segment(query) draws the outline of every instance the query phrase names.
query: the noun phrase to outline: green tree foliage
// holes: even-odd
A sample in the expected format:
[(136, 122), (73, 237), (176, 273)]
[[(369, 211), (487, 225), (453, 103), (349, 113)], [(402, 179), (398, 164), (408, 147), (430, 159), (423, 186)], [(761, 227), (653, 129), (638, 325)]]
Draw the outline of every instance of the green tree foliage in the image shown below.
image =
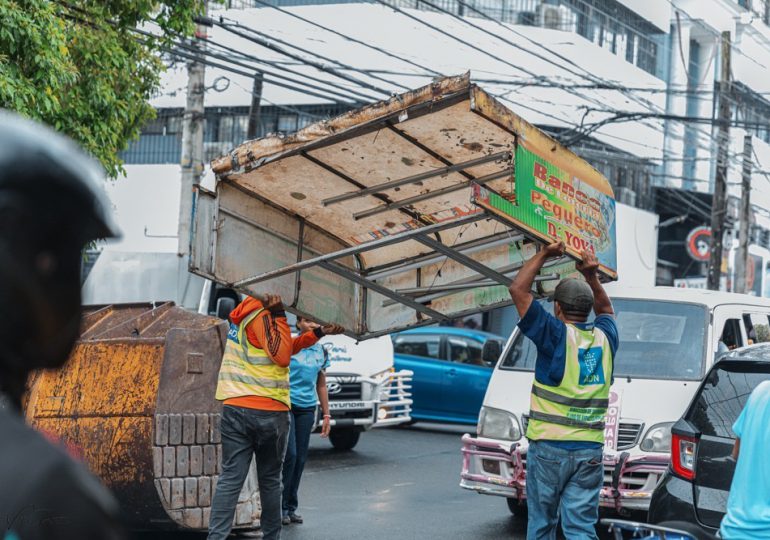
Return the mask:
[[(148, 100), (158, 88), (160, 74), (164, 67), (158, 52), (164, 43), (178, 35), (190, 35), (194, 28), (194, 17), (201, 12), (202, 0), (66, 0), (58, 1), (36, 0), (0, 0), (0, 106), (44, 122), (75, 139), (102, 163), (110, 176), (115, 177), (122, 167), (117, 153), (126, 148), (129, 141), (137, 137), (143, 124), (155, 116)], [(133, 30), (141, 27), (162, 32), (161, 37), (149, 39)]]

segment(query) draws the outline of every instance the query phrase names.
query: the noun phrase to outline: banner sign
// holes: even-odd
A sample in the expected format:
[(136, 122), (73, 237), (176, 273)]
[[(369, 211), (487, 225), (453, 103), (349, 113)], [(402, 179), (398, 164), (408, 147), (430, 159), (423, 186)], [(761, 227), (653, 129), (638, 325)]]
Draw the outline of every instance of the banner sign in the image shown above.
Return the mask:
[(609, 404), (606, 418), (605, 419), (605, 452), (613, 453), (617, 451), (620, 413), (621, 409), (621, 395), (619, 391), (611, 390), (609, 398)]
[(556, 239), (564, 241), (569, 253), (578, 258), (584, 249), (596, 254), (602, 271), (613, 279), (617, 278), (617, 254), (615, 241), (616, 223), (615, 201), (606, 179), (594, 170), (595, 178), (582, 178), (572, 174), (570, 170), (550, 162), (520, 143), (516, 148), (515, 159), (515, 199), (511, 200), (482, 186), (474, 186), (474, 203), (511, 221), (518, 227), (548, 243)]

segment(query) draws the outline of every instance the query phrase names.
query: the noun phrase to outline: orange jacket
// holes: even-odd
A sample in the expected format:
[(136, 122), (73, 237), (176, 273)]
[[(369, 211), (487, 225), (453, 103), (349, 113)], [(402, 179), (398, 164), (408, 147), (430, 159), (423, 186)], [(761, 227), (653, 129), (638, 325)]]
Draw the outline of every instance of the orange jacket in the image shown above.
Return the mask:
[[(288, 324), (283, 310), (272, 312), (264, 310), (251, 321), (246, 329), (246, 337), (252, 345), (264, 350), (270, 359), (276, 364), (282, 367), (289, 367), (292, 355), (307, 347), (314, 345), (324, 334), (319, 330), (306, 332), (296, 337), (292, 337), (290, 328)], [(244, 396), (225, 400), (223, 404), (262, 410), (288, 410), (285, 405), (273, 399), (257, 396)], [(248, 297), (230, 313), (230, 319), (234, 324), (239, 325), (250, 314), (263, 307), (263, 303), (253, 297)]]

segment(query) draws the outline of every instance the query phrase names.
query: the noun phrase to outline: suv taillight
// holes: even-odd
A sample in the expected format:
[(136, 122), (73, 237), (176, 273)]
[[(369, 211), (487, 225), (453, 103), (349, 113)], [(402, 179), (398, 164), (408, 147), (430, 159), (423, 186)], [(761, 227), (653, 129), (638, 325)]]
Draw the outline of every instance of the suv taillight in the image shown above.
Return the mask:
[(696, 477), (694, 468), (698, 442), (697, 438), (672, 433), (671, 448), (671, 463), (673, 472), (678, 476), (686, 480), (692, 480)]

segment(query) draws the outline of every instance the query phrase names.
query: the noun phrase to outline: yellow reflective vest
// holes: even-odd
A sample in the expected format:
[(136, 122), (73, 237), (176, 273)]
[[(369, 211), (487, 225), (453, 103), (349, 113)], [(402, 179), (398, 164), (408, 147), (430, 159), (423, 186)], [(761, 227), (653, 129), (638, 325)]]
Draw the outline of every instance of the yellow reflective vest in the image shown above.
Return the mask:
[(600, 329), (582, 330), (571, 324), (567, 324), (565, 368), (564, 375), (560, 385), (555, 387), (542, 384), (535, 380), (532, 387), (530, 402), (530, 414), (526, 435), (531, 440), (585, 441), (603, 443), (605, 422), (609, 400), (613, 362), (612, 353), (608, 340)]
[(259, 308), (243, 319), (239, 325), (231, 323), (227, 338), (225, 349), (219, 373), (216, 394), (216, 400), (222, 400), (244, 396), (258, 396), (271, 398), (290, 407), (289, 378), (289, 367), (282, 367), (274, 363), (263, 349), (256, 347), (249, 342), (246, 333), (247, 326), (264, 310)]

